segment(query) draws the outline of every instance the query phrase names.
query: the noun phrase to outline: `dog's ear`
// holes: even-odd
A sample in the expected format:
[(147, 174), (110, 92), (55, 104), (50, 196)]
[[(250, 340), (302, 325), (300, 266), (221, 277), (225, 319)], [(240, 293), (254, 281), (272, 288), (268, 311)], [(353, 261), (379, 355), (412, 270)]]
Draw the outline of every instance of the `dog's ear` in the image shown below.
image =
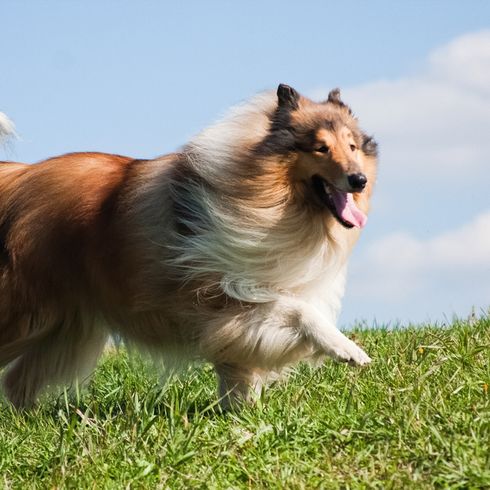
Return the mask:
[(378, 145), (374, 138), (363, 133), (362, 136), (362, 151), (368, 156), (378, 157)]
[(298, 109), (300, 95), (295, 89), (287, 85), (283, 84), (279, 84), (277, 91), (278, 102), (278, 106), (290, 109)]
[(353, 115), (352, 111), (348, 105), (344, 103), (341, 99), (341, 93), (339, 88), (335, 88), (329, 92), (327, 100), (323, 102), (326, 103), (331, 103), (346, 109), (350, 115)]
[(345, 105), (342, 101), (340, 97), (341, 96), (340, 89), (338, 88), (334, 88), (336, 89), (331, 90), (328, 95), (327, 103), (331, 103), (339, 105)]

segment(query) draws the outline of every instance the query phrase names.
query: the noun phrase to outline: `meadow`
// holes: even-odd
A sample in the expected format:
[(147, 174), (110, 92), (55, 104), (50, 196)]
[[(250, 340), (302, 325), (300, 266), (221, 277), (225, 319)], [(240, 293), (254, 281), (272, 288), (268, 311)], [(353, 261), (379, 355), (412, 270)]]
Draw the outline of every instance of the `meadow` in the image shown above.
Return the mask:
[(27, 413), (14, 412), (3, 399), (0, 404), (0, 488), (168, 488), (172, 489), (207, 488), (225, 489), (232, 488), (308, 489), (317, 488), (490, 488), (490, 317), (436, 326), (425, 325), (396, 329), (354, 330), (350, 333), (374, 359), (368, 368), (357, 369), (327, 361), (318, 369), (303, 364), (294, 369), (287, 380), (270, 387), (253, 406), (238, 412), (222, 413), (216, 403), (216, 382), (210, 366), (192, 366), (176, 379), (162, 383), (161, 377), (151, 364), (121, 349), (108, 351), (85, 390), (61, 391), (46, 396), (38, 407)]

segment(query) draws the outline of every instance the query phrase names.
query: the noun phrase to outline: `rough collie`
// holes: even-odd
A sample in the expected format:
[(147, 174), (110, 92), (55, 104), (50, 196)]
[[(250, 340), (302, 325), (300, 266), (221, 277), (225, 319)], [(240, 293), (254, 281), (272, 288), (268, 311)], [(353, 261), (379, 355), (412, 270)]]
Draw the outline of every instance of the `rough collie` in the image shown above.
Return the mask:
[[(224, 406), (247, 399), (268, 376), (300, 360), (326, 356), (360, 366), (371, 362), (367, 354), (335, 327), (343, 293), (347, 260), (365, 222), (376, 171), (377, 147), (374, 140), (362, 132), (349, 107), (341, 99), (338, 89), (330, 92), (327, 100), (316, 103), (281, 83), (276, 93), (263, 93), (232, 109), (222, 120), (201, 132), (178, 152), (150, 160), (93, 152), (65, 154), (33, 165), (8, 162), (0, 163), (0, 366), (8, 366), (2, 382), (8, 399), (19, 408), (32, 405), (43, 388), (85, 376), (93, 369), (111, 332), (149, 351), (177, 353), (181, 357), (202, 359), (213, 363), (219, 378), (219, 392)], [(1, 134), (12, 129), (4, 117)]]

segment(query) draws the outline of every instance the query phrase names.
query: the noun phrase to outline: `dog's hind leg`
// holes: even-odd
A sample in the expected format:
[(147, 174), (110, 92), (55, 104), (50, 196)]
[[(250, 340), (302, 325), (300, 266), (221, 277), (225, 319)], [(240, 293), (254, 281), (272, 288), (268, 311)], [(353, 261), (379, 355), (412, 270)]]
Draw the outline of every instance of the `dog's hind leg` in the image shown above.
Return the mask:
[(223, 363), (215, 365), (215, 369), (218, 375), (220, 404), (223, 409), (229, 409), (242, 403), (250, 402), (253, 398), (253, 394), (259, 395), (262, 387), (262, 378), (258, 372), (236, 365)]
[(80, 312), (72, 315), (57, 326), (51, 329), (49, 334), (39, 338), (39, 340), (26, 348), (25, 352), (9, 366), (3, 381), (5, 391), (8, 398), (16, 407), (27, 408), (34, 403), (38, 395), (46, 386), (70, 382), (77, 378), (81, 380), (91, 372), (101, 354), (107, 339), (107, 333), (103, 326), (95, 324), (94, 318), (83, 318)]

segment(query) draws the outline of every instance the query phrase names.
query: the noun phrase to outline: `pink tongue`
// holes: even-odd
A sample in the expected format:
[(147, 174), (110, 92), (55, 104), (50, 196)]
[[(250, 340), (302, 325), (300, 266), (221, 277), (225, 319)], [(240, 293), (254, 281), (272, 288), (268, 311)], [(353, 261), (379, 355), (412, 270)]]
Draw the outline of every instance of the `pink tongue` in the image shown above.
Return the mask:
[(357, 206), (351, 193), (346, 193), (330, 187), (331, 195), (338, 215), (345, 221), (356, 227), (360, 228), (364, 227), (367, 221), (367, 217)]

